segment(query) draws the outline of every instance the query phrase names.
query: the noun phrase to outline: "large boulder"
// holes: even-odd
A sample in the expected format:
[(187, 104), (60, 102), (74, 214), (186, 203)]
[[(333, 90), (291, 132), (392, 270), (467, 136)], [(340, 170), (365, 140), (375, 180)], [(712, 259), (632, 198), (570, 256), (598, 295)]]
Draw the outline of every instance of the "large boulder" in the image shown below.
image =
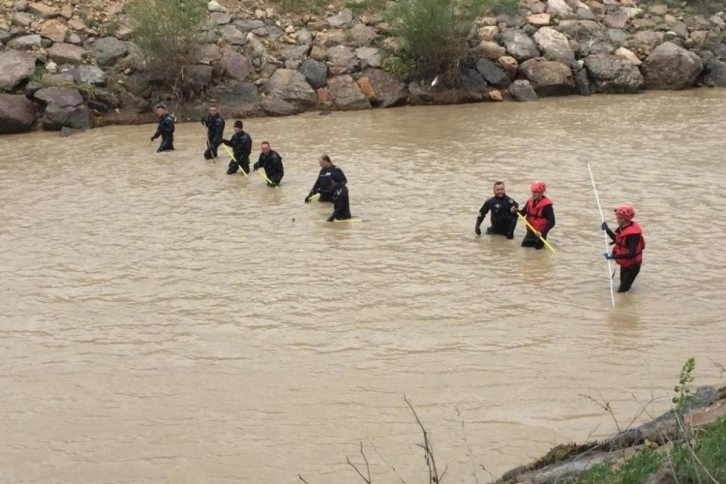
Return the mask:
[(390, 107), (403, 105), (407, 102), (408, 96), (406, 85), (392, 74), (380, 69), (370, 69), (365, 72), (365, 76), (373, 91), (372, 96), (369, 96), (369, 100), (374, 106), (381, 107)]
[(84, 57), (88, 52), (82, 47), (66, 43), (55, 43), (49, 48), (47, 52), (50, 59), (58, 64), (63, 64), (67, 63), (78, 64), (82, 63)]
[(65, 72), (72, 75), (73, 81), (77, 84), (88, 84), (98, 86), (105, 86), (107, 79), (107, 74), (97, 66), (84, 64), (75, 66), (69, 65), (63, 65), (57, 70), (61, 73)]
[(353, 72), (357, 69), (359, 65), (357, 57), (350, 47), (341, 45), (340, 45), (327, 49), (327, 56), (330, 63), (330, 70), (331, 74), (335, 75)]
[(303, 75), (312, 88), (317, 89), (327, 85), (328, 67), (325, 63), (317, 61), (313, 59), (307, 59), (300, 65), (299, 70)]
[(487, 83), (479, 72), (474, 68), (463, 66), (459, 68), (458, 87), (459, 89), (471, 91), (483, 91), (487, 88)]
[(0, 52), (0, 89), (5, 90), (11, 90), (19, 84), (35, 71), (36, 59), (31, 55), (16, 51), (11, 51)]
[(531, 84), (536, 93), (541, 96), (571, 94), (575, 89), (575, 84), (572, 71), (569, 66), (557, 61), (548, 61), (541, 58), (526, 60), (520, 67), (520, 71)]
[(36, 118), (36, 112), (34, 104), (23, 95), (16, 95), (0, 94), (0, 134), (6, 134), (19, 133), (29, 131), (35, 122)]
[(711, 59), (706, 64), (703, 77), (703, 85), (711, 87), (726, 87), (726, 63), (716, 59)]
[(561, 62), (567, 65), (572, 65), (575, 59), (574, 53), (570, 46), (567, 36), (550, 27), (542, 27), (534, 34), (533, 38), (537, 46), (542, 52), (545, 57)]
[(495, 87), (504, 89), (508, 88), (511, 83), (511, 81), (504, 69), (491, 60), (482, 58), (477, 61), (476, 68), (486, 82), (490, 85)]
[(277, 69), (268, 81), (266, 87), (270, 99), (277, 98), (295, 107), (297, 111), (302, 112), (305, 107), (310, 107), (315, 105), (317, 101), (317, 95), (301, 73), (296, 70), (288, 69)]
[(128, 50), (127, 44), (115, 37), (110, 36), (95, 40), (91, 45), (96, 57), (99, 66), (106, 66), (111, 64), (126, 54)]
[(671, 42), (665, 42), (653, 50), (643, 63), (641, 68), (643, 73), (646, 89), (674, 90), (692, 87), (704, 67), (701, 58), (697, 55)]
[(248, 58), (236, 50), (232, 47), (228, 46), (223, 49), (222, 54), (222, 58), (220, 61), (220, 67), (223, 75), (231, 79), (243, 81), (254, 71)]
[(364, 95), (359, 86), (350, 75), (340, 75), (331, 78), (328, 83), (329, 88), (335, 107), (341, 110), (355, 110), (370, 109), (371, 105), (367, 97)]
[(65, 127), (77, 129), (86, 129), (90, 127), (90, 113), (80, 93), (75, 88), (57, 87), (50, 87), (41, 89), (35, 92), (34, 97), (42, 102), (47, 103), (42, 120), (43, 129), (51, 131), (58, 131)]
[(255, 112), (257, 107), (258, 95), (257, 87), (252, 83), (233, 80), (216, 86), (210, 89), (209, 94), (215, 98), (219, 104), (224, 106), (225, 115), (230, 118), (240, 118)]
[(356, 57), (360, 60), (362, 70), (371, 67), (376, 68), (381, 67), (382, 61), (382, 56), (381, 52), (378, 48), (372, 47), (360, 47), (355, 50)]
[(500, 43), (504, 44), (507, 52), (519, 62), (535, 57), (540, 55), (539, 51), (530, 37), (520, 30), (516, 29), (507, 29), (500, 34)]
[(617, 56), (606, 54), (595, 54), (585, 58), (585, 66), (589, 75), (593, 92), (618, 93), (633, 93), (638, 91), (643, 85), (643, 77), (638, 68), (629, 61)]
[(508, 89), (509, 93), (515, 101), (523, 102), (527, 102), (536, 101), (539, 99), (536, 93), (528, 80), (516, 80)]

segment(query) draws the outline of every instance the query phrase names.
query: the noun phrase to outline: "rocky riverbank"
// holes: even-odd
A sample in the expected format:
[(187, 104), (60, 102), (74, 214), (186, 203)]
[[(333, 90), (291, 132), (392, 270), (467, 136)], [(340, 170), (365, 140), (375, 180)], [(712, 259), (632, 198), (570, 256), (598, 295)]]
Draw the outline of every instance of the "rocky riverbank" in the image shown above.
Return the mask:
[(33, 130), (85, 129), (103, 125), (153, 122), (152, 104), (164, 99), (180, 119), (198, 119), (207, 101), (218, 101), (226, 117), (281, 116), (312, 110), (356, 110), (407, 105), (494, 101), (534, 101), (543, 96), (600, 93), (634, 93), (644, 89), (682, 89), (700, 86), (726, 86), (726, 15), (723, 4), (700, 5), (702, 14), (685, 3), (638, 3), (634, 0), (521, 0), (519, 12), (478, 18), (469, 38), (469, 56), (459, 67), (457, 89), (446, 89), (428, 79), (413, 80), (396, 68), (403, 43), (392, 34), (382, 10), (367, 6), (364, 0), (343, 5), (332, 3), (316, 14), (281, 14), (278, 5), (230, 0), (212, 0), (207, 4), (208, 14), (198, 63), (189, 69), (183, 91), (192, 100), (179, 106), (172, 94), (158, 87), (138, 53), (123, 2), (5, 0), (0, 8), (0, 134)]

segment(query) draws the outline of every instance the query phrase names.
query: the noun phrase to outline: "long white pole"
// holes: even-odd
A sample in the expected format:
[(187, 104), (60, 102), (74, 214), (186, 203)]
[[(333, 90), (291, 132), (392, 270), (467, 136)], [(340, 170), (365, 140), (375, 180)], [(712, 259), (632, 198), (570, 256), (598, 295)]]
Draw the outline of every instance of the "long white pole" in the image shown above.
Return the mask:
[[(598, 194), (596, 188), (592, 171), (588, 161), (587, 166), (590, 177), (591, 182), (601, 219), (601, 222), (605, 222)], [(608, 278), (610, 286), (610, 290), (611, 302), (613, 307), (615, 306), (615, 302), (613, 288), (612, 271), (611, 266), (609, 258), (607, 261), (606, 259), (608, 271)], [(609, 248), (608, 239), (607, 233), (603, 231), (605, 247), (606, 252), (609, 252)]]

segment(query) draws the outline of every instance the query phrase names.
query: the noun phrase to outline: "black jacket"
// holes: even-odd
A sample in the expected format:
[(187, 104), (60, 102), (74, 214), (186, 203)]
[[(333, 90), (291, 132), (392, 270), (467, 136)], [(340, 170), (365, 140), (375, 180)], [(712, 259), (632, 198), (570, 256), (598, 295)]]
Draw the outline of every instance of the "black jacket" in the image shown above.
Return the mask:
[(275, 150), (270, 150), (268, 154), (260, 153), (259, 159), (253, 166), (255, 170), (262, 168), (265, 170), (267, 176), (272, 183), (276, 185), (280, 183), (284, 175), (284, 169), (281, 156)]
[(492, 225), (509, 224), (512, 219), (517, 217), (516, 214), (511, 211), (512, 207), (518, 206), (517, 202), (506, 194), (500, 198), (495, 196), (487, 199), (480, 209), (477, 223), (477, 227), (481, 223), (487, 214), (487, 213), (491, 212), (491, 221)]
[(343, 185), (347, 183), (347, 179), (341, 169), (334, 165), (327, 168), (321, 168), (317, 179), (308, 196), (308, 198), (320, 192), (321, 200), (331, 201), (333, 189), (331, 181), (331, 176), (336, 173), (340, 178), (339, 184)]
[(154, 140), (160, 136), (161, 136), (164, 141), (170, 138), (173, 138), (173, 134), (175, 130), (175, 126), (173, 117), (167, 113), (159, 118), (157, 129), (153, 136)]
[(328, 221), (332, 221), (336, 219), (350, 219), (351, 215), (349, 205), (349, 199), (348, 190), (346, 186), (342, 184), (336, 184), (332, 191), (332, 198), (334, 205), (334, 213), (329, 217)]
[(248, 162), (252, 147), (252, 138), (244, 131), (239, 131), (238, 133), (234, 134), (230, 140), (222, 139), (222, 143), (228, 146), (231, 146), (233, 150), (235, 160), (238, 162)]
[(216, 116), (209, 115), (202, 119), (202, 123), (207, 127), (207, 136), (209, 144), (213, 147), (218, 147), (222, 143), (224, 128), (225, 130), (225, 121), (220, 114), (214, 115)]

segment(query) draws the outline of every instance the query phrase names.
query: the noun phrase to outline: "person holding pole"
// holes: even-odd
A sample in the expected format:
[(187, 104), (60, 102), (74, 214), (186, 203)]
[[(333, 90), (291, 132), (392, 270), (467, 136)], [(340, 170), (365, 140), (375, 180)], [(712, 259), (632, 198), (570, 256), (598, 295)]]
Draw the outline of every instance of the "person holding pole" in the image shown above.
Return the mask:
[(606, 259), (615, 261), (620, 267), (620, 285), (617, 292), (621, 293), (628, 292), (640, 271), (643, 257), (642, 253), (645, 248), (645, 240), (643, 236), (641, 227), (633, 220), (635, 210), (629, 205), (620, 205), (614, 211), (619, 226), (613, 233), (606, 222), (602, 221), (601, 228), (615, 244), (611, 252), (604, 253)]
[(216, 159), (218, 154), (217, 150), (222, 142), (225, 125), (225, 121), (219, 112), (219, 108), (218, 105), (213, 103), (209, 107), (209, 115), (201, 118), (201, 122), (207, 129), (207, 140), (206, 144), (207, 148), (203, 155), (205, 160)]
[(528, 200), (522, 210), (518, 211), (516, 206), (512, 208), (512, 212), (518, 212), (520, 217), (524, 218), (527, 228), (527, 232), (521, 244), (522, 247), (533, 247), (537, 249), (541, 249), (546, 246), (550, 247), (546, 240), (548, 234), (555, 225), (555, 217), (552, 200), (544, 194), (546, 190), (546, 184), (542, 181), (536, 181), (531, 184), (530, 188), (532, 195)]

